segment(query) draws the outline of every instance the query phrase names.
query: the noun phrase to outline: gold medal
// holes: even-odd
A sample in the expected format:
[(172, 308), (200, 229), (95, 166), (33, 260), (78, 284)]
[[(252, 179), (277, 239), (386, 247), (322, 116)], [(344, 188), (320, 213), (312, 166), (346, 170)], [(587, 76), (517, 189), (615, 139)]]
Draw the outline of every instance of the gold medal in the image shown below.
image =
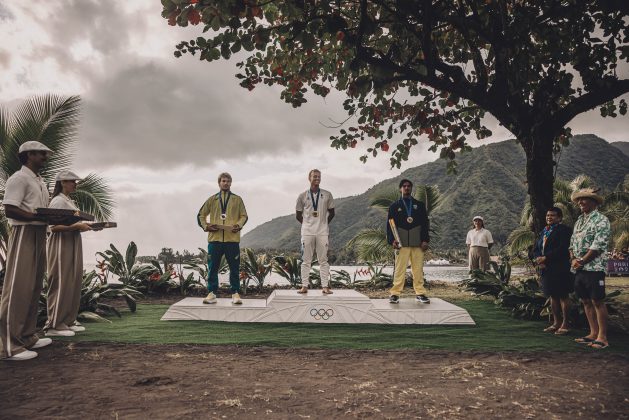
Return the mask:
[(409, 217), (411, 216), (407, 217), (407, 219), (406, 219), (408, 223), (412, 223), (414, 219), (412, 218), (414, 217)]
[(319, 215), (318, 211), (313, 211), (312, 213), (313, 217), (318, 217), (318, 213)]

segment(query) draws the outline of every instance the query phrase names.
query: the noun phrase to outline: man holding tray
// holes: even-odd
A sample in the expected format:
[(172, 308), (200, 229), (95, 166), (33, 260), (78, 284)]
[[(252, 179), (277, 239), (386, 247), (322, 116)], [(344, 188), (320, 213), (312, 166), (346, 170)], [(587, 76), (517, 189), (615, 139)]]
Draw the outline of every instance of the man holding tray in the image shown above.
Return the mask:
[(333, 197), (330, 192), (319, 188), (321, 180), (321, 172), (317, 169), (312, 169), (309, 174), (310, 188), (298, 196), (296, 204), (296, 218), (301, 224), (302, 265), (301, 270), (302, 286), (298, 293), (308, 293), (309, 275), (313, 256), (315, 252), (320, 265), (320, 270), (322, 289), (323, 294), (333, 294), (329, 287), (330, 277), (330, 269), (328, 261), (329, 225), (335, 214)]
[(429, 304), (430, 300), (426, 295), (423, 273), (424, 253), (428, 248), (429, 242), (429, 222), (426, 208), (424, 203), (411, 196), (413, 185), (409, 179), (402, 179), (398, 185), (403, 197), (391, 205), (388, 210), (387, 235), (388, 243), (398, 250), (395, 261), (393, 286), (390, 290), (390, 303), (395, 304), (399, 303), (399, 296), (404, 287), (407, 266), (410, 258), (413, 281), (413, 286), (416, 296), (416, 300), (421, 303)]
[(27, 141), (20, 146), (18, 156), (22, 165), (21, 169), (10, 176), (6, 183), (3, 203), (8, 221), (12, 228), (10, 234), (7, 252), (6, 271), (2, 296), (0, 303), (0, 358), (5, 360), (22, 361), (37, 357), (37, 353), (31, 350), (52, 344), (50, 338), (37, 338), (36, 329), (38, 303), (42, 288), (46, 264), (46, 237), (47, 223), (34, 212), (36, 208), (47, 207), (49, 202), (49, 192), (39, 173), (46, 163), (50, 149), (40, 142), (34, 141)]
[(208, 234), (208, 289), (209, 293), (202, 303), (213, 304), (217, 302), (216, 295), (219, 286), (218, 275), (222, 256), (225, 255), (229, 268), (230, 273), (229, 277), (233, 304), (242, 304), (240, 293), (239, 265), (240, 259), (240, 231), (248, 219), (245, 207), (242, 199), (230, 191), (232, 180), (230, 173), (221, 173), (218, 177), (220, 192), (209, 197), (199, 211), (197, 218), (198, 223)]

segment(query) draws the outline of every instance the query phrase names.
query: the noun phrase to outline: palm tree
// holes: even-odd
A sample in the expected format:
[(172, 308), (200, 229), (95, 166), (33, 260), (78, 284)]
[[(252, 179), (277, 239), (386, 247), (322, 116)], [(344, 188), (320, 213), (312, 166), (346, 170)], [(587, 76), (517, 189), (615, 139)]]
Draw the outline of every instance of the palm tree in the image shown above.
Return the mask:
[[(627, 246), (622, 244), (629, 241), (629, 176), (627, 176), (623, 185), (616, 190), (604, 196), (604, 204), (598, 209), (610, 219), (613, 237), (613, 244), (617, 247)], [(594, 186), (593, 180), (585, 175), (579, 175), (571, 181), (556, 179), (554, 183), (554, 205), (562, 210), (563, 216), (563, 223), (572, 227), (580, 215), (579, 207), (571, 200), (572, 193), (583, 188), (590, 188)], [(535, 242), (537, 235), (532, 229), (532, 212), (528, 202), (522, 210), (520, 225), (508, 236), (508, 250), (511, 255), (515, 255), (521, 252), (526, 252)]]
[[(382, 226), (368, 228), (362, 230), (348, 242), (347, 246), (351, 248), (356, 248), (358, 260), (376, 263), (386, 263), (394, 260), (394, 253), (392, 247), (388, 244), (383, 220)], [(414, 198), (425, 203), (428, 216), (441, 204), (442, 199), (438, 187), (429, 185), (418, 185), (413, 193)], [(371, 198), (370, 207), (380, 210), (384, 213), (386, 213), (391, 204), (400, 199), (400, 194), (398, 188), (391, 188), (382, 192)], [(438, 226), (431, 222), (430, 231), (433, 237), (438, 237)]]
[[(80, 114), (80, 96), (63, 96), (48, 94), (27, 99), (11, 113), (0, 105), (0, 201), (4, 198), (5, 185), (8, 178), (21, 167), (18, 157), (18, 150), (21, 144), (30, 140), (39, 141), (54, 151), (51, 155), (41, 174), (49, 188), (54, 187), (54, 180), (57, 173), (62, 170), (69, 169), (73, 158), (73, 151), (77, 138), (77, 131)], [(79, 185), (73, 197), (80, 210), (93, 214), (98, 220), (109, 220), (113, 214), (114, 204), (111, 190), (104, 179), (94, 174), (89, 174)], [(0, 265), (4, 267), (7, 243), (10, 229), (3, 208), (0, 214)]]

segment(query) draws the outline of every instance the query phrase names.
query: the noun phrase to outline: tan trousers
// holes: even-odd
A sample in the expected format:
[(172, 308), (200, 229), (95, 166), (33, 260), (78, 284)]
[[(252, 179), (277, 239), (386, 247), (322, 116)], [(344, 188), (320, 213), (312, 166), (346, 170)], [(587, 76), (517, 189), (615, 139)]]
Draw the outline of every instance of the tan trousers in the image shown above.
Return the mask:
[(83, 263), (81, 233), (77, 232), (55, 232), (49, 237), (47, 245), (48, 267), (48, 281), (49, 285), (47, 305), (48, 317), (45, 329), (66, 330), (75, 323), (79, 308), (81, 292), (83, 269)]
[(405, 281), (406, 270), (410, 258), (412, 277), (413, 275), (413, 287), (416, 295), (426, 294), (426, 290), (424, 286), (423, 266), (424, 262), (424, 251), (419, 247), (402, 247), (398, 252), (395, 262), (393, 285), (390, 291), (390, 295), (399, 296), (404, 287)]
[(1, 345), (0, 358), (10, 357), (20, 353), (33, 346), (37, 341), (36, 328), (38, 308), (38, 303), (42, 288), (46, 262), (46, 226), (38, 225), (22, 225), (12, 227), (8, 245), (5, 278), (0, 306), (0, 337)]
[(311, 235), (302, 237), (302, 259), (301, 270), (302, 286), (308, 287), (309, 283), (309, 275), (311, 268), (313, 256), (315, 252), (320, 266), (320, 274), (322, 287), (329, 287), (330, 277), (330, 269), (328, 261), (328, 235)]
[(471, 246), (469, 252), (469, 266), (470, 270), (476, 269), (487, 270), (487, 265), (490, 259), (490, 256), (488, 248), (480, 246)]

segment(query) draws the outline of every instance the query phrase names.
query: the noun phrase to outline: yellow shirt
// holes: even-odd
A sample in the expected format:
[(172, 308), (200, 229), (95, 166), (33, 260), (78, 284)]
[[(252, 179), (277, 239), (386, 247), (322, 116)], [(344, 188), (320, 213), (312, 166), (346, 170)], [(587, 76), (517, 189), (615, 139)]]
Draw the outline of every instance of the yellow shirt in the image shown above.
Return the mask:
[[(222, 211), (221, 202), (219, 199), (219, 194), (215, 194), (208, 198), (199, 211), (197, 217), (198, 224), (205, 230), (208, 224), (224, 225), (231, 226), (238, 224), (242, 229), (248, 219), (244, 203), (240, 197), (230, 192), (220, 192), (223, 204), (227, 201), (227, 205), (225, 211), (225, 219), (221, 218)], [(220, 229), (215, 232), (208, 232), (208, 242), (240, 242), (240, 231), (236, 232), (231, 232), (231, 230), (224, 230)], [(207, 216), (210, 216), (208, 223)]]

